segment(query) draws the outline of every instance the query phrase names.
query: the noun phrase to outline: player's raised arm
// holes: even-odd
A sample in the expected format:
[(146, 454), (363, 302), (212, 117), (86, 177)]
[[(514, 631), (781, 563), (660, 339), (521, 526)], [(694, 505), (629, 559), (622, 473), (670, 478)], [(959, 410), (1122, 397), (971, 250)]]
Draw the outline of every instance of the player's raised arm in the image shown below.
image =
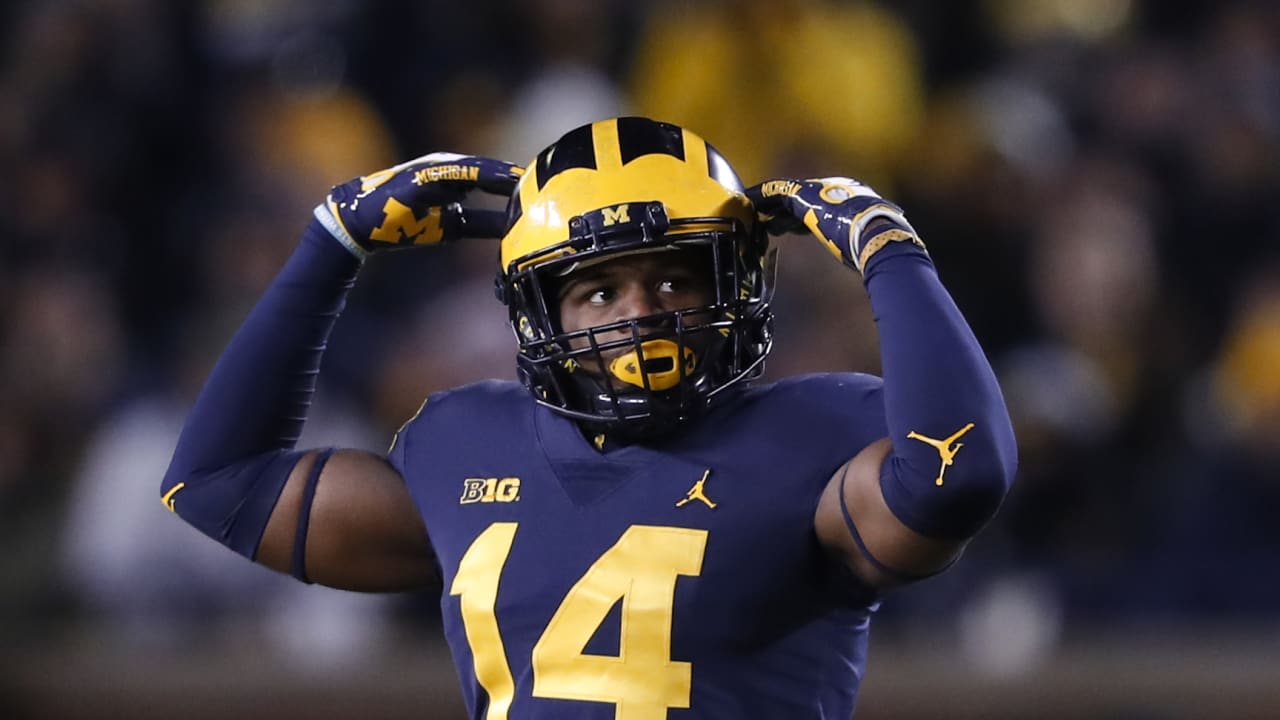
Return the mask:
[(303, 579), (354, 590), (399, 590), (430, 582), (435, 569), (425, 528), (398, 472), (379, 455), (353, 450), (295, 451), (309, 405), (328, 336), (366, 255), (380, 250), (436, 244), (458, 237), (498, 235), (501, 223), (492, 212), (464, 210), (460, 202), (471, 188), (509, 195), (521, 170), (508, 163), (483, 158), (437, 153), (336, 186), (316, 211), (297, 248), (225, 349), (190, 414), (161, 487), (162, 502), (196, 528), (248, 558)]
[(884, 409), (889, 436), (866, 447), (836, 472), (820, 501), (814, 524), (824, 545), (837, 551), (858, 574), (873, 585), (886, 588), (943, 570), (997, 510), (1015, 476), (1016, 448), (1011, 423), (996, 379), (973, 333), (939, 279), (920, 238), (899, 209), (866, 186), (845, 177), (802, 180), (775, 179), (750, 188), (747, 193), (772, 232), (808, 230), (848, 266), (862, 273), (876, 319), (882, 356)]

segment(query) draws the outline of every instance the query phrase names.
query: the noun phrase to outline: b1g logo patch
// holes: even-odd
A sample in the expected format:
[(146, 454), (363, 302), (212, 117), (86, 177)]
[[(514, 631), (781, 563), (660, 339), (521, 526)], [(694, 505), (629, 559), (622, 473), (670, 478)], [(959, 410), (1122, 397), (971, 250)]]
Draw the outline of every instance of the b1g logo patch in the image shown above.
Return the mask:
[(498, 478), (467, 478), (463, 480), (463, 489), (459, 504), (486, 503), (498, 502), (502, 503), (518, 501), (521, 480), (517, 477)]

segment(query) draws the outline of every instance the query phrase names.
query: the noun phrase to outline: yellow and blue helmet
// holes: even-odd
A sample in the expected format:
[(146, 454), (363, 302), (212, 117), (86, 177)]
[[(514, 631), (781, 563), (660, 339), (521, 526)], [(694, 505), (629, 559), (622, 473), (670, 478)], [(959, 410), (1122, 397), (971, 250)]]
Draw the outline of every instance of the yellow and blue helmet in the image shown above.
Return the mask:
[[(620, 430), (633, 435), (657, 434), (698, 413), (730, 387), (759, 375), (771, 346), (771, 279), (767, 237), (735, 171), (718, 151), (695, 133), (674, 125), (639, 117), (622, 117), (595, 122), (569, 131), (530, 162), (508, 205), (506, 231), (501, 242), (497, 291), (508, 310), (519, 345), (518, 374), (540, 404), (606, 432)], [(697, 258), (696, 267), (712, 274), (710, 305), (566, 332), (560, 327), (557, 289), (563, 277), (574, 270), (623, 255), (670, 250), (687, 251), (680, 257)]]

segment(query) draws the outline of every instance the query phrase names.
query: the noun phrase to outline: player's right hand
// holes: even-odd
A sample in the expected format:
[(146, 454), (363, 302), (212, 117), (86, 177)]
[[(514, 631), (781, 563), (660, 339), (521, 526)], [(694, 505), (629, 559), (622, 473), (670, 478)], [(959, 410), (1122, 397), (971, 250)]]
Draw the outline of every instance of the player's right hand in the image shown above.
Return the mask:
[(333, 187), (325, 201), (316, 207), (314, 215), (338, 241), (360, 258), (381, 250), (433, 245), (465, 237), (498, 237), (502, 234), (504, 215), (501, 211), (463, 208), (462, 201), (468, 192), (474, 189), (506, 197), (513, 191), (523, 169), (511, 163), (489, 158), (448, 153), (432, 153)]

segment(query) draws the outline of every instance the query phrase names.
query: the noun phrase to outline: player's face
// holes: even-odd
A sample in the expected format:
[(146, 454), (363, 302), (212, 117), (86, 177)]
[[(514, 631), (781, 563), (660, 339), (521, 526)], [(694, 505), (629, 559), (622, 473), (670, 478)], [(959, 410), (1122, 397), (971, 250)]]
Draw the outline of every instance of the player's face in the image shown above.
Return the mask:
[[(577, 271), (566, 279), (559, 291), (560, 329), (567, 332), (663, 313), (709, 305), (714, 299), (710, 270), (696, 254), (685, 251), (666, 251), (624, 256)], [(624, 328), (596, 335), (598, 343), (630, 337), (630, 330)]]

